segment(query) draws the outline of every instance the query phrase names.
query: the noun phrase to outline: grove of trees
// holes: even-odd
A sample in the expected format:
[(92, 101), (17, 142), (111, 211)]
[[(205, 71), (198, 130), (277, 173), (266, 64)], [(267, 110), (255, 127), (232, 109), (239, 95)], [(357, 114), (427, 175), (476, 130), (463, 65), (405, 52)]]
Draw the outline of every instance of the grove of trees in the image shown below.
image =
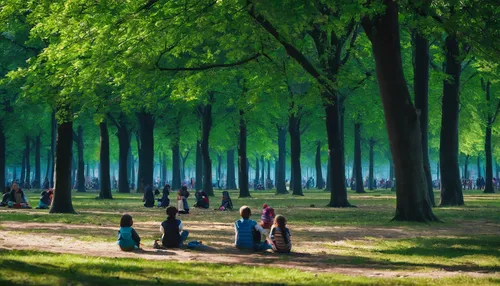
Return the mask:
[[(287, 183), (292, 195), (304, 196), (303, 178), (315, 177), (314, 187), (330, 192), (329, 207), (353, 207), (347, 197), (351, 186), (358, 194), (374, 188), (376, 179), (388, 179), (397, 194), (395, 220), (412, 221), (437, 221), (432, 207), (463, 205), (463, 180), (485, 177), (485, 193), (495, 192), (494, 178), (499, 178), (500, 146), (500, 6), (496, 0), (365, 0), (306, 1), (286, 0), (196, 0), (174, 1), (163, 0), (49, 1), (8, 0), (0, 3), (0, 182), (18, 180), (39, 188), (52, 185), (56, 190), (50, 213), (72, 213), (72, 188), (84, 193), (91, 178), (98, 177), (99, 199), (111, 199), (115, 179), (119, 193), (142, 192), (157, 179), (170, 182), (174, 189), (180, 188), (186, 178), (213, 197), (215, 188), (239, 189), (240, 197), (251, 197), (251, 185), (275, 189), (277, 194), (288, 194)], [(434, 201), (434, 182), (440, 182), (440, 202)]]

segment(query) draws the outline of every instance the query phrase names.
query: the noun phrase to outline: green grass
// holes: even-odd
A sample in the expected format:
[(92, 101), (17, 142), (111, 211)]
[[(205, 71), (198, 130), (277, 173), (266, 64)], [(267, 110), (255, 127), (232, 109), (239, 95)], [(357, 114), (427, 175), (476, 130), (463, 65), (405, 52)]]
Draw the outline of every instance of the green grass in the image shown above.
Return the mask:
[(0, 251), (0, 264), (2, 268), (0, 275), (0, 283), (7, 285), (170, 285), (219, 285), (223, 284), (236, 285), (417, 285), (421, 284), (430, 285), (464, 285), (471, 284), (492, 285), (500, 283), (500, 278), (483, 278), (479, 279), (463, 276), (439, 279), (410, 278), (396, 278), (392, 279), (357, 277), (333, 274), (318, 274), (292, 269), (283, 269), (271, 267), (257, 267), (204, 263), (180, 263), (160, 261), (151, 261), (140, 259), (119, 259), (88, 257), (78, 255), (58, 254), (30, 251)]
[[(424, 224), (403, 222), (391, 222), (395, 206), (395, 194), (389, 191), (378, 190), (358, 195), (350, 192), (349, 200), (358, 208), (326, 208), (330, 194), (316, 190), (307, 190), (304, 197), (293, 197), (289, 195), (276, 195), (269, 191), (252, 193), (253, 198), (239, 199), (236, 191), (231, 192), (235, 208), (248, 204), (254, 212), (254, 219), (258, 220), (262, 204), (267, 203), (275, 208), (277, 213), (287, 216), (294, 240), (293, 255), (266, 254), (266, 263), (296, 263), (296, 269), (214, 263), (185, 263), (127, 258), (91, 257), (67, 254), (59, 255), (34, 251), (10, 251), (0, 250), (0, 284), (30, 284), (85, 285), (104, 284), (108, 285), (193, 284), (287, 284), (304, 285), (361, 284), (412, 285), (416, 284), (441, 285), (500, 284), (500, 258), (500, 194), (483, 194), (478, 191), (465, 191), (465, 207), (434, 208), (434, 212), (443, 223)], [(157, 225), (165, 218), (164, 209), (142, 207), (141, 194), (113, 194), (115, 200), (98, 200), (95, 193), (74, 193), (73, 202), (77, 214), (48, 214), (47, 210), (17, 210), (0, 208), (0, 230), (17, 235), (56, 235), (87, 243), (98, 242), (112, 243), (115, 239), (120, 217), (125, 212), (133, 215), (135, 226), (147, 247), (159, 236)], [(208, 243), (221, 242), (229, 246), (234, 238), (230, 225), (238, 218), (238, 211), (226, 212), (213, 211), (220, 204), (221, 193), (217, 190), (209, 210), (193, 210), (192, 214), (180, 217), (191, 232), (191, 238), (203, 240)], [(339, 267), (343, 269), (355, 269), (369, 273), (382, 272), (379, 278), (333, 274), (313, 273), (306, 271), (318, 267), (324, 269)], [(224, 246), (215, 246), (214, 256), (234, 255), (234, 249)], [(36, 227), (10, 229), (9, 224), (37, 221)], [(33, 206), (38, 199), (37, 191), (27, 193)], [(57, 223), (86, 226), (79, 228), (68, 228), (51, 225)], [(260, 262), (260, 257), (251, 256), (247, 262), (254, 264)], [(405, 273), (423, 273), (417, 277), (405, 277)], [(399, 278), (382, 273), (402, 273)], [(225, 227), (216, 231), (209, 229), (216, 225)], [(464, 274), (478, 274), (469, 277)]]

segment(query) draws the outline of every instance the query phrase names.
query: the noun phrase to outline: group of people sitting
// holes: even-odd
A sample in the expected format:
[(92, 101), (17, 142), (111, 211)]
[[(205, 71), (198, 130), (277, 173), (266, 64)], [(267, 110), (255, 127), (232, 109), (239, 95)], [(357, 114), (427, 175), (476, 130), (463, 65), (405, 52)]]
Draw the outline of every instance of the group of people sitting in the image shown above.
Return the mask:
[[(166, 184), (163, 189), (161, 197), (158, 188), (154, 192), (151, 186), (146, 187), (143, 197), (144, 207), (152, 208), (156, 206), (158, 207), (167, 208), (170, 204), (170, 194), (171, 186), (168, 184)], [(186, 185), (184, 185), (176, 192), (177, 200), (177, 207), (178, 213), (183, 214), (189, 214), (190, 209), (189, 204), (187, 199), (191, 195)], [(200, 190), (195, 192), (195, 200), (194, 207), (206, 209), (210, 208), (210, 203), (209, 196), (202, 190)], [(233, 208), (232, 202), (228, 192), (224, 191), (222, 195), (222, 200), (221, 204), (217, 210), (232, 210)]]
[[(235, 247), (244, 250), (252, 250), (257, 251), (271, 249), (275, 252), (282, 253), (289, 253), (292, 247), (290, 230), (286, 227), (286, 220), (284, 216), (279, 215), (275, 216), (274, 209), (265, 204), (263, 206), (260, 223), (250, 219), (251, 215), (251, 209), (247, 206), (240, 207), (240, 214), (241, 218), (234, 222), (235, 234)], [(154, 248), (179, 248), (183, 247), (189, 235), (189, 231), (185, 230), (182, 221), (176, 218), (179, 211), (175, 206), (168, 206), (166, 210), (167, 219), (160, 224), (161, 240), (154, 241)], [(133, 218), (128, 214), (124, 214), (120, 221), (120, 228), (118, 232), (118, 239), (117, 243), (122, 250), (127, 251), (138, 249), (142, 246), (140, 237), (136, 231), (132, 228), (133, 224)], [(196, 247), (201, 245), (202, 241), (192, 241), (187, 244), (188, 247), (192, 246)]]
[[(25, 194), (16, 182), (13, 182), (11, 186), (5, 188), (2, 196), (2, 200), (0, 203), (0, 207), (18, 208), (31, 209), (28, 199)], [(48, 189), (41, 192), (39, 201), (37, 209), (47, 209), (51, 206), (54, 191), (52, 189)]]

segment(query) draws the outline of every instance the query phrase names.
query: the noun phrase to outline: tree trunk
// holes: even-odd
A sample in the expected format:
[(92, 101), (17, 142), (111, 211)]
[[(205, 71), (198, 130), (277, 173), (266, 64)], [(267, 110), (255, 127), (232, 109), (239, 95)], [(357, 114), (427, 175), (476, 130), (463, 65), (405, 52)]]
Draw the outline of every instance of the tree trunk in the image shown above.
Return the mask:
[(222, 177), (221, 179), (222, 173), (221, 174), (222, 162), (222, 157), (220, 153), (217, 153), (217, 175), (216, 173), (217, 179), (217, 187), (220, 191), (221, 187), (221, 184), (220, 186), (221, 181)]
[(54, 179), (55, 179), (54, 175), (55, 169), (55, 164), (56, 144), (58, 129), (57, 123), (55, 115), (56, 115), (56, 111), (54, 109), (51, 115), (51, 160), (50, 177), (50, 187), (55, 188)]
[(327, 166), (327, 178), (325, 191), (332, 193), (331, 192), (332, 184), (330, 176), (331, 170), (330, 155), (328, 155)]
[(131, 137), (125, 117), (123, 114), (120, 114), (119, 123), (116, 125), (117, 129), (117, 134), (119, 146), (119, 153), (118, 188), (118, 193), (130, 193), (129, 174), (129, 168), (131, 152), (130, 141), (131, 141)]
[(464, 172), (463, 177), (464, 179), (468, 179), (469, 177), (468, 172), (469, 174), (468, 167), (468, 166), (470, 155), (466, 155), (465, 159), (464, 168)]
[(255, 163), (256, 161), (255, 170), (255, 176), (254, 185), (254, 189), (257, 189), (257, 185), (259, 184), (260, 180), (260, 174), (259, 159), (257, 154), (256, 157)]
[(201, 142), (197, 140), (196, 151), (196, 180), (195, 185), (196, 190), (201, 190), (203, 187), (203, 161), (201, 147)]
[(141, 194), (146, 186), (153, 186), (154, 158), (154, 128), (155, 120), (152, 114), (146, 112), (142, 112), (138, 114), (139, 136), (140, 141), (139, 160), (139, 168), (138, 179), (137, 192)]
[(389, 159), (389, 174), (390, 178), (389, 179), (391, 183), (391, 188), (394, 187), (394, 178), (395, 180), (394, 166), (392, 158), (392, 154)]
[(24, 186), (26, 175), (26, 149), (24, 149), (23, 152), (21, 165), (21, 169), (20, 180), (19, 182), (21, 186)]
[(278, 159), (275, 159), (274, 161), (275, 165), (274, 172), (274, 187), (278, 186), (277, 185), (278, 171), (279, 171), (278, 168), (279, 162), (278, 164)]
[(459, 108), (460, 82), (461, 64), (459, 60), (459, 44), (453, 34), (446, 37), (446, 74), (453, 78), (444, 80), (443, 88), (442, 107), (441, 135), (440, 140), (440, 169), (444, 170), (441, 175), (441, 206), (464, 205), (460, 176), (458, 157), (459, 148), (458, 145), (458, 128)]
[[(488, 115), (485, 136), (485, 158), (486, 164), (485, 169), (485, 186), (484, 193), (494, 193), (495, 191), (493, 184), (493, 168), (492, 145), (492, 128), (494, 121), (494, 115), (493, 117), (489, 111)], [(489, 80), (486, 84), (485, 89), (486, 96), (487, 106), (490, 107), (491, 94), (490, 93), (491, 82)], [(500, 101), (499, 103), (499, 109), (500, 107)]]
[(267, 188), (266, 187), (265, 180), (265, 166), (264, 157), (265, 156), (261, 155), (261, 179), (260, 183), (261, 183), (263, 189)]
[(337, 94), (332, 95), (323, 95), (323, 98), (329, 98), (328, 102), (325, 104), (326, 124), (327, 133), (330, 156), (329, 160), (330, 168), (329, 172), (331, 188), (330, 191), (331, 197), (328, 206), (333, 207), (351, 207), (351, 205), (348, 201), (347, 194), (345, 172), (344, 152), (342, 147), (343, 145), (341, 136), (340, 117), (340, 112), (338, 103), (339, 99)]
[(71, 183), (72, 153), (73, 139), (72, 141), (73, 131), (72, 122), (68, 122), (58, 125), (57, 131), (55, 165), (55, 181), (53, 201), (51, 206), (50, 213), (75, 213), (72, 204)]
[(235, 190), (236, 188), (235, 168), (234, 161), (234, 149), (232, 149), (227, 151), (227, 166), (226, 164), (227, 169), (226, 174), (226, 189), (229, 190)]
[(245, 114), (243, 110), (239, 110), (240, 117), (239, 122), (239, 130), (238, 153), (238, 174), (239, 196), (240, 198), (251, 197), (248, 185), (248, 173), (247, 150), (247, 128), (246, 123)]
[(315, 159), (316, 179), (316, 188), (318, 189), (322, 189), (324, 186), (322, 171), (321, 158), (321, 141), (317, 141), (316, 144), (316, 155)]
[(428, 94), (429, 72), (429, 66), (430, 62), (429, 57), (429, 44), (427, 39), (421, 34), (417, 32), (415, 33), (414, 46), (415, 51), (414, 80), (415, 108), (420, 111), (420, 127), (422, 135), (423, 166), (426, 177), (430, 202), (435, 207), (435, 200), (434, 196), (428, 148)]
[(354, 151), (354, 165), (353, 163), (355, 181), (356, 189), (356, 193), (366, 193), (364, 189), (363, 179), (362, 172), (362, 164), (361, 141), (361, 123), (355, 123), (354, 128), (354, 142), (355, 146)]
[(404, 76), (401, 55), (398, 16), (398, 3), (391, 0), (384, 0), (386, 10), (384, 14), (371, 19), (367, 17), (363, 18), (363, 27), (372, 44), (376, 65), (377, 76), (386, 120), (386, 125), (395, 167), (397, 204), (395, 220), (410, 221), (436, 221), (429, 199), (426, 178), (423, 166), (423, 156), (419, 114), (413, 106)]
[(110, 160), (109, 139), (109, 135), (108, 130), (107, 123), (108, 122), (104, 121), (99, 124), (100, 132), (100, 176), (99, 174), (100, 180), (100, 191), (99, 198), (104, 199), (112, 199), (111, 187), (110, 168)]
[(31, 174), (30, 155), (30, 148), (31, 150), (30, 141), (30, 137), (28, 136), (25, 137), (26, 148), (25, 153), (26, 151), (25, 161), (26, 171), (26, 175), (25, 182), (30, 185), (31, 185)]
[[(267, 181), (270, 182), (271, 180), (271, 160), (268, 160), (267, 163)], [(269, 184), (269, 185), (265, 187), (268, 188), (270, 187), (271, 188), (273, 187)]]
[[(203, 106), (202, 119), (202, 134), (201, 149), (203, 160), (203, 167), (204, 165), (203, 174), (203, 189), (207, 194), (209, 196), (214, 196), (213, 186), (212, 179), (212, 164), (209, 151), (209, 141), (210, 133), (212, 126), (212, 104), (210, 102)], [(209, 95), (210, 99), (213, 100), (213, 91)]]
[(370, 138), (369, 141), (369, 169), (368, 184), (369, 190), (373, 190), (377, 187), (375, 186), (374, 185), (374, 150), (375, 140), (372, 138)]
[(35, 176), (35, 182), (33, 186), (32, 187), (36, 189), (40, 189), (41, 187), (41, 157), (40, 153), (41, 145), (41, 135), (40, 133), (36, 136), (35, 141), (35, 173), (34, 178)]
[(287, 129), (283, 127), (277, 126), (278, 134), (278, 165), (276, 166), (277, 170), (276, 187), (276, 194), (284, 194), (288, 193), (285, 180), (286, 174), (286, 141)]
[(180, 171), (180, 156), (181, 158), (180, 152), (180, 148), (178, 143), (179, 141), (178, 140), (174, 140), (175, 143), (173, 144), (172, 149), (172, 188), (173, 190), (180, 189), (182, 184), (181, 176)]
[(302, 183), (302, 179), (300, 159), (301, 153), (300, 122), (301, 118), (297, 118), (295, 114), (291, 114), (289, 117), (289, 127), (291, 155), (291, 169), (292, 173), (293, 183), (292, 195), (299, 196), (303, 196)]
[[(5, 175), (6, 171), (6, 140), (5, 136), (4, 129), (3, 121), (0, 121), (0, 182), (5, 185), (6, 179)], [(15, 180), (15, 178), (12, 179)]]
[(84, 149), (83, 132), (83, 128), (80, 124), (77, 129), (77, 135), (75, 139), (76, 139), (78, 155), (77, 172), (77, 192), (86, 192), (85, 183), (85, 177), (84, 170), (85, 166), (84, 161)]
[[(167, 181), (167, 169), (168, 171), (167, 162), (167, 157), (166, 153), (163, 153), (162, 171), (161, 175), (162, 181), (163, 186)], [(182, 178), (185, 178), (185, 160), (182, 160), (182, 175), (181, 173)]]

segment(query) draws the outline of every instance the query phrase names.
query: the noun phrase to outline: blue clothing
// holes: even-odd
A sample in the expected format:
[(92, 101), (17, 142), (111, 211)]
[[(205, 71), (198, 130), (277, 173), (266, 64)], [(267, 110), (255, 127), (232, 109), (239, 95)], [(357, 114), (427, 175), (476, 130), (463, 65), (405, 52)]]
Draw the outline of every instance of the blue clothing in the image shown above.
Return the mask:
[(237, 248), (254, 249), (256, 245), (254, 242), (253, 233), (257, 224), (256, 221), (249, 219), (245, 219), (236, 220), (235, 225), (235, 231), (236, 233), (235, 244)]
[(138, 235), (132, 227), (121, 227), (118, 233), (118, 239), (117, 243), (120, 247), (120, 248), (129, 250), (138, 248), (140, 244), (140, 238)]

